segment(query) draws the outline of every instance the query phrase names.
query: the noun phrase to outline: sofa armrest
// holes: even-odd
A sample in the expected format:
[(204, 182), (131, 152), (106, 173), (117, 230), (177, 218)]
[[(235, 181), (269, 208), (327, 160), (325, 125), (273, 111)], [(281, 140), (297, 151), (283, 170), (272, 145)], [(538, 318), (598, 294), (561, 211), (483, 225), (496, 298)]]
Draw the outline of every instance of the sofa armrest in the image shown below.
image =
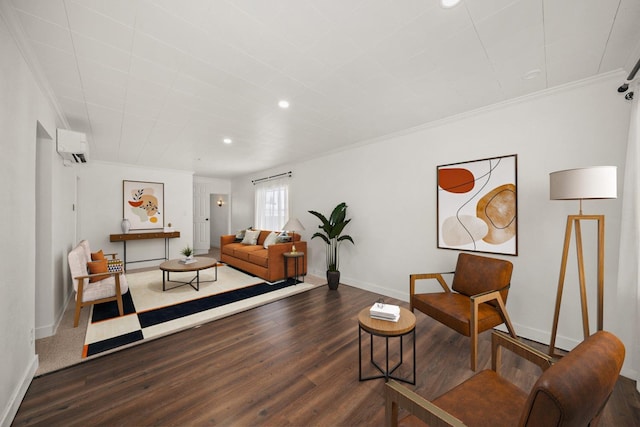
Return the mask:
[(233, 235), (221, 235), (220, 240), (220, 247), (221, 249), (224, 245), (232, 243), (235, 241), (236, 236), (232, 234)]
[[(285, 260), (283, 256), (284, 253), (292, 251), (292, 246), (295, 245), (297, 252), (303, 252), (305, 255), (300, 273), (304, 276), (306, 274), (307, 258), (308, 254), (307, 249), (307, 241), (296, 241), (294, 242), (278, 243), (268, 246), (268, 257), (269, 275), (274, 281), (285, 277)], [(289, 271), (293, 271), (290, 268)]]
[(292, 246), (295, 245), (298, 252), (303, 252), (306, 254), (307, 249), (307, 245), (305, 241), (296, 241), (294, 242), (277, 243), (269, 246), (268, 251), (269, 263), (273, 259), (279, 259), (279, 262), (282, 262), (283, 253), (292, 251)]

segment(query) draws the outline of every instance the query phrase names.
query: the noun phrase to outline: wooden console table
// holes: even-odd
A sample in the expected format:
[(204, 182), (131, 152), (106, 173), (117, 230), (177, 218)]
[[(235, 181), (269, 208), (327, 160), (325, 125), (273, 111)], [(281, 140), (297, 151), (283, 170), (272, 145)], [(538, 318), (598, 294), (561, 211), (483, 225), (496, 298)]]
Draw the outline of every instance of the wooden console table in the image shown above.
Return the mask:
[[(180, 238), (180, 231), (175, 231), (173, 232), (136, 232), (124, 234), (110, 234), (110, 242), (123, 242), (124, 247), (123, 260), (125, 271), (126, 269), (127, 263), (134, 263), (161, 260), (169, 260), (169, 238)], [(165, 240), (165, 258), (159, 258), (131, 261), (127, 261), (127, 241), (134, 240), (159, 239), (161, 238)]]

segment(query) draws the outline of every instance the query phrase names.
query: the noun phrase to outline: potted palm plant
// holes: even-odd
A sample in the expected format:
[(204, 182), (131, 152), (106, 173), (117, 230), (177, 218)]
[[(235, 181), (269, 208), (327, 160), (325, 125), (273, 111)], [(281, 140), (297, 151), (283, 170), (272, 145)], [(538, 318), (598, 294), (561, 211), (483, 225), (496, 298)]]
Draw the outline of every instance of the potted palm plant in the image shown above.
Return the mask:
[(346, 219), (346, 211), (347, 207), (346, 203), (342, 202), (335, 207), (328, 220), (322, 213), (314, 211), (308, 211), (322, 222), (318, 227), (323, 231), (316, 232), (311, 238), (320, 237), (326, 244), (326, 253), (327, 279), (329, 288), (334, 290), (338, 288), (340, 278), (339, 263), (339, 250), (340, 244), (344, 241), (349, 241), (354, 244), (352, 237), (348, 235), (341, 235), (344, 229), (351, 219)]

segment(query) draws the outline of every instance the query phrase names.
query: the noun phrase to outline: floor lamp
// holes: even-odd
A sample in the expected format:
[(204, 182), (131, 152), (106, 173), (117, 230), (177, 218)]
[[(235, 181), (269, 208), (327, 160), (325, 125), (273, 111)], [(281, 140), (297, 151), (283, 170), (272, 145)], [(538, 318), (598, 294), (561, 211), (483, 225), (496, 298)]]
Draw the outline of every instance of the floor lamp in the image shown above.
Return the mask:
[(581, 221), (597, 221), (598, 231), (597, 302), (597, 330), (603, 330), (604, 257), (604, 215), (583, 215), (582, 210), (582, 199), (609, 199), (617, 197), (617, 171), (615, 166), (600, 166), (559, 171), (550, 173), (550, 200), (580, 200), (580, 210), (578, 215), (568, 215), (567, 219), (563, 251), (559, 277), (556, 302), (549, 351), (550, 356), (559, 356), (555, 351), (555, 344), (569, 248), (573, 228), (575, 230), (576, 248), (584, 338), (590, 336), (587, 305), (586, 285), (582, 244)]

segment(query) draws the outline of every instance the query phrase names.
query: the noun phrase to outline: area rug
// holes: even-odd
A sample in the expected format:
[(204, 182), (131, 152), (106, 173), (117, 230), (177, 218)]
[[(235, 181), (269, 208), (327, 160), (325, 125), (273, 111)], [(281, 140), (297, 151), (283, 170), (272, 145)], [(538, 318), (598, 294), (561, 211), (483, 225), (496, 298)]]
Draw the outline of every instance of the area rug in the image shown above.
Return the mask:
[[(291, 280), (269, 283), (260, 278), (246, 274), (229, 266), (219, 265), (217, 269), (217, 278), (215, 282), (215, 269), (200, 270), (200, 286), (198, 292), (189, 285), (176, 287), (176, 283), (167, 283), (167, 291), (162, 291), (162, 271), (158, 270), (127, 274), (129, 292), (123, 295), (124, 315), (119, 317), (116, 302), (111, 302), (93, 305), (90, 313), (84, 344), (82, 358), (86, 359), (124, 348), (151, 339), (173, 333), (246, 310), (283, 298), (312, 289), (317, 285)], [(194, 277), (195, 273), (170, 273), (171, 281), (188, 281)]]

